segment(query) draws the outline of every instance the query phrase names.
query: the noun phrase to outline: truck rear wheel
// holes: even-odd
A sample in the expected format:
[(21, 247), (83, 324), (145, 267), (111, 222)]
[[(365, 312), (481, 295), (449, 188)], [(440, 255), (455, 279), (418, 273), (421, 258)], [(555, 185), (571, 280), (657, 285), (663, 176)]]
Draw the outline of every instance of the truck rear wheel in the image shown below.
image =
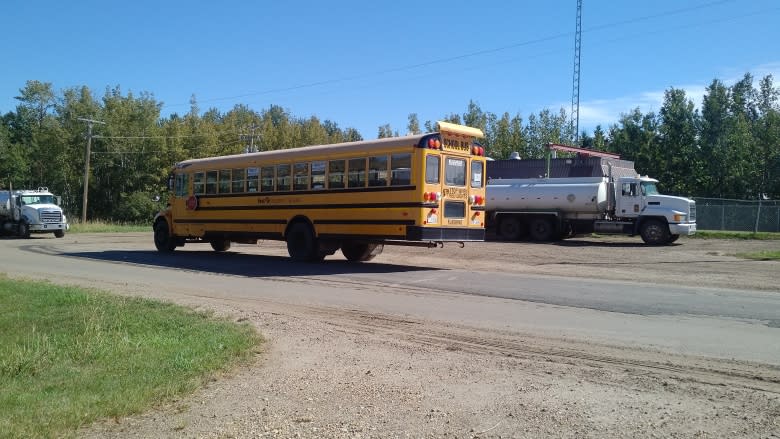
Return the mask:
[(529, 231), (530, 235), (533, 240), (538, 242), (547, 241), (551, 240), (554, 234), (554, 227), (551, 221), (547, 218), (534, 218), (530, 223), (530, 227)]
[(498, 231), (500, 236), (501, 236), (506, 240), (517, 240), (523, 235), (522, 230), (522, 223), (517, 217), (513, 216), (507, 216), (501, 218), (499, 224)]
[(343, 244), (342, 245), (341, 250), (346, 259), (351, 262), (363, 262), (371, 260), (383, 252), (383, 244), (356, 243), (348, 242)]
[(653, 219), (649, 219), (642, 224), (640, 232), (642, 239), (646, 244), (653, 245), (663, 245), (671, 242), (670, 239), (671, 236), (667, 225), (659, 220)]

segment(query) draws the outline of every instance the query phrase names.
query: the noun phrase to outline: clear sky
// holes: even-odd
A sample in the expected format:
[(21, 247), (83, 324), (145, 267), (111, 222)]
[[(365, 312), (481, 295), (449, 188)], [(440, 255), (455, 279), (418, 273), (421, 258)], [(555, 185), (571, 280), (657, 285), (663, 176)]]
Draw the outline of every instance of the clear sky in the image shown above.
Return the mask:
[[(361, 1), (314, 1), (158, 0), (111, 1), (5, 0), (0, 15), (0, 33), (3, 43), (0, 71), (0, 114), (16, 109), (15, 97), (28, 79), (52, 83), (56, 90), (85, 84), (100, 98), (107, 87), (120, 86), (123, 93), (148, 91), (164, 104), (163, 115), (188, 112), (190, 96), (195, 95), (202, 112), (212, 107), (225, 111), (240, 103), (259, 111), (275, 103), (299, 117), (315, 116), (337, 122), (341, 128), (356, 127), (365, 138), (375, 138), (379, 126), (387, 123), (404, 135), (408, 113), (417, 113), (421, 122), (466, 111), (469, 100), (475, 100), (485, 112), (526, 116), (546, 108), (571, 110), (576, 0), (454, 1), (425, 0)], [(644, 112), (658, 110), (665, 88), (685, 88), (696, 102), (714, 77), (730, 84), (748, 71), (759, 77), (772, 73), (780, 84), (780, 2), (776, 0), (661, 0), (647, 1), (583, 0), (580, 105), (580, 127), (591, 131), (596, 124), (611, 125), (621, 114), (639, 106)]]

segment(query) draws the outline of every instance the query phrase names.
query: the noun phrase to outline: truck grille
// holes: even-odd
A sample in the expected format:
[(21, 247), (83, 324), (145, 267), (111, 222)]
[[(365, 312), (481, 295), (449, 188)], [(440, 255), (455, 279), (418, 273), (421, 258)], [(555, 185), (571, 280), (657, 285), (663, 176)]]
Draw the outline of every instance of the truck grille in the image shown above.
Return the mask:
[(60, 223), (62, 219), (62, 215), (60, 211), (52, 210), (42, 210), (40, 213), (41, 222), (46, 223)]
[(689, 206), (690, 213), (689, 216), (689, 221), (691, 222), (695, 222), (696, 220), (696, 207), (695, 203), (691, 202)]

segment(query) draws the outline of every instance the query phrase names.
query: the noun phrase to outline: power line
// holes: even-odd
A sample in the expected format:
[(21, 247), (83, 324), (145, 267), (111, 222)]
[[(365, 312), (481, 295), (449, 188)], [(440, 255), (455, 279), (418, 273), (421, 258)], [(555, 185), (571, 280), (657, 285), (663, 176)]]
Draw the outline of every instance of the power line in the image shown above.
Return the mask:
[[(572, 36), (573, 32), (565, 32), (494, 48), (486, 49), (453, 56), (436, 59), (408, 65), (385, 69), (346, 77), (329, 79), (285, 87), (276, 88), (225, 97), (199, 100), (198, 103), (208, 103), (233, 100), (246, 97), (257, 96), (290, 91), (352, 81), (385, 74), (411, 70), (454, 61), (508, 50)], [(684, 13), (707, 8), (722, 4), (734, 2), (737, 0), (717, 0), (701, 4), (614, 22), (604, 24), (585, 29), (586, 33), (620, 26)], [(170, 104), (164, 106), (173, 107), (191, 105), (191, 103), (185, 104)]]

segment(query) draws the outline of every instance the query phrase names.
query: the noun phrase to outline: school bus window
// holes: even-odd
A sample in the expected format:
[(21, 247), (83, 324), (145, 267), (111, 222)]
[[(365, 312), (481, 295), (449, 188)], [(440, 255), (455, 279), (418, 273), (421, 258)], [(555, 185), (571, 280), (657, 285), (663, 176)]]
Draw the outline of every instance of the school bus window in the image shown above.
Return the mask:
[(291, 164), (281, 164), (276, 166), (276, 191), (289, 191), (291, 188)]
[(193, 190), (194, 194), (201, 194), (205, 193), (205, 174), (202, 172), (198, 172), (194, 174), (193, 183)]
[(219, 193), (230, 193), (231, 183), (231, 170), (219, 170)]
[(365, 187), (366, 179), (366, 159), (362, 158), (358, 159), (350, 159), (348, 163), (348, 187), (350, 188)]
[(483, 184), (484, 179), (483, 178), (483, 163), (479, 161), (472, 161), (471, 166), (471, 188), (481, 188)]
[(261, 186), (260, 188), (261, 192), (274, 192), (274, 166), (269, 166), (267, 167), (262, 167), (260, 170), (260, 174)]
[(184, 173), (180, 174), (177, 174), (175, 180), (175, 196), (186, 196), (188, 193), (188, 174)]
[(207, 171), (206, 176), (206, 189), (205, 194), (217, 194), (217, 179), (218, 171)]
[(444, 216), (448, 218), (465, 218), (465, 203), (456, 201), (446, 201), (444, 204)]
[(293, 166), (294, 174), (293, 190), (307, 190), (309, 187), (309, 163), (295, 163)]
[(393, 154), (391, 157), (391, 180), (390, 184), (394, 186), (399, 185), (407, 185), (411, 184), (411, 176), (410, 172), (411, 168), (411, 154)]
[(258, 187), (259, 169), (256, 167), (251, 167), (246, 169), (247, 183), (247, 192), (258, 192)]
[(325, 161), (315, 161), (311, 163), (311, 189), (324, 189), (325, 187), (326, 166), (327, 162)]
[(240, 193), (245, 192), (244, 169), (232, 169), (232, 182), (231, 191), (234, 193)]
[(345, 187), (344, 179), (345, 165), (345, 160), (333, 160), (329, 162), (329, 169), (328, 176), (329, 188), (334, 189), (339, 189)]
[(465, 186), (466, 163), (466, 159), (457, 159), (449, 157), (446, 158), (445, 175), (445, 184), (453, 186)]
[(426, 183), (439, 183), (440, 179), (440, 157), (436, 155), (428, 155), (426, 158), (426, 177), (425, 179)]
[(369, 158), (368, 185), (371, 186), (387, 186), (387, 177), (388, 161), (387, 156), (375, 156)]

